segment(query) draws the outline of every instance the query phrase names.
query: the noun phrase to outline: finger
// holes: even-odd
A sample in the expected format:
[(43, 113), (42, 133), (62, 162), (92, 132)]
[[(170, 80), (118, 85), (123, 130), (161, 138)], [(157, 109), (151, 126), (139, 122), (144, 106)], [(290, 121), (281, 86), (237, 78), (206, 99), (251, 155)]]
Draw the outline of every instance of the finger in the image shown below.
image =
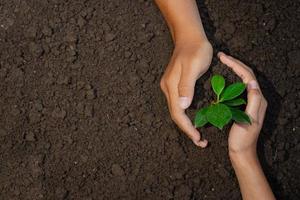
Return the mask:
[(259, 91), (259, 87), (257, 82), (256, 80), (252, 80), (247, 84), (247, 88), (248, 92), (247, 97), (248, 102), (245, 110), (247, 114), (251, 117), (254, 122), (258, 122), (259, 120), (259, 114), (262, 98), (261, 92)]
[(182, 131), (186, 133), (186, 134), (194, 143), (194, 144), (203, 148), (204, 148), (207, 146), (208, 142), (207, 140), (201, 140), (201, 135), (193, 125), (189, 118), (188, 117), (184, 112), (177, 111), (175, 115), (174, 113), (173, 119), (178, 126)]
[(190, 67), (186, 67), (182, 66), (182, 70), (180, 80), (178, 86), (178, 90), (180, 107), (183, 109), (185, 109), (189, 107), (192, 101), (194, 95), (194, 91), (196, 80), (196, 76), (197, 78), (198, 74), (194, 74), (196, 73), (192, 71)]
[(219, 51), (218, 56), (221, 62), (231, 68), (243, 81), (246, 85), (249, 81), (253, 80), (256, 80), (256, 78), (251, 69), (244, 64), (238, 60), (232, 57), (227, 55), (222, 52), (220, 52)]
[(167, 101), (168, 110), (170, 111), (171, 110), (170, 99), (168, 91), (168, 90), (167, 88), (164, 92), (165, 97)]
[(183, 109), (180, 106), (178, 91), (177, 87), (174, 87), (170, 86), (169, 89), (170, 107), (169, 107), (171, 114), (173, 120), (182, 131), (194, 142), (194, 144), (198, 146), (203, 148), (207, 146), (207, 140), (201, 140), (201, 136), (199, 131), (195, 128)]
[(169, 103), (169, 98), (170, 100), (168, 88), (166, 83), (165, 82), (164, 78), (162, 78), (160, 82), (160, 87), (166, 98), (168, 103)]
[(186, 114), (184, 110), (185, 109), (180, 108), (179, 104), (179, 98), (177, 90), (174, 88), (169, 88), (170, 92), (170, 109), (172, 117), (173, 120), (182, 131), (194, 142), (194, 144), (203, 148), (207, 146), (207, 140), (201, 140), (201, 135), (199, 131), (194, 127), (191, 121)]
[(267, 102), (264, 98), (264, 97), (261, 98), (264, 100), (262, 100), (259, 113), (258, 120), (261, 125), (262, 125), (264, 120), (267, 108)]
[(185, 113), (184, 109), (180, 107), (178, 85), (180, 81), (181, 67), (179, 66), (173, 66), (170, 70), (169, 72), (173, 74), (170, 76), (166, 77), (166, 85), (169, 96), (169, 110), (171, 114), (171, 116), (173, 120), (182, 131), (187, 134), (188, 137), (192, 139), (192, 140), (195, 144), (196, 145), (204, 148), (207, 144), (207, 140), (201, 141), (201, 137), (200, 134), (194, 126), (188, 117)]

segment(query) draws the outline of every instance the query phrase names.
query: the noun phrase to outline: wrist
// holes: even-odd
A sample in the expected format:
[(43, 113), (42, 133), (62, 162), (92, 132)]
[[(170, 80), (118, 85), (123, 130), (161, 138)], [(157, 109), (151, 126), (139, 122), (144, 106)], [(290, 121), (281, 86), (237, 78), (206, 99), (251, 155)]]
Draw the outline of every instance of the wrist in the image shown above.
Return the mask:
[(251, 165), (258, 162), (258, 158), (256, 152), (256, 150), (250, 150), (242, 152), (237, 152), (229, 151), (229, 155), (231, 162), (234, 167), (237, 166), (246, 166)]
[(175, 43), (175, 49), (190, 49), (188, 50), (194, 49), (192, 50), (201, 49), (205, 49), (207, 53), (213, 54), (213, 48), (211, 44), (206, 38), (202, 39), (190, 38), (185, 39), (187, 40), (180, 40)]
[(184, 33), (174, 33), (174, 42), (175, 46), (186, 45), (197, 45), (206, 44), (210, 44), (210, 43), (207, 38), (205, 34), (204, 35), (199, 32), (193, 31), (187, 31)]
[(177, 24), (173, 26), (170, 27), (170, 29), (172, 33), (173, 40), (175, 45), (187, 43), (199, 43), (208, 42), (208, 40), (205, 32), (202, 26), (201, 21), (199, 22), (195, 22), (187, 23), (185, 20), (184, 24), (178, 25), (180, 24)]

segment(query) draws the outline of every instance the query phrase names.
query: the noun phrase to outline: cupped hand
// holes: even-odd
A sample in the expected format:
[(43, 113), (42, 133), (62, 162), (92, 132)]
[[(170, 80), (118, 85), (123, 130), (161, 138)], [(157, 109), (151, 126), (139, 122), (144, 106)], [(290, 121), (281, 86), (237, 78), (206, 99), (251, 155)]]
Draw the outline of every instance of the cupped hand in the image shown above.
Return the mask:
[(251, 120), (251, 125), (247, 124), (243, 124), (235, 123), (233, 124), (229, 134), (229, 153), (232, 154), (249, 154), (256, 155), (256, 147), (259, 134), (262, 127), (267, 107), (267, 102), (262, 93), (255, 76), (252, 70), (247, 66), (243, 63), (236, 59), (223, 53), (219, 53), (218, 56), (222, 63), (226, 65), (234, 71), (243, 81), (247, 86), (247, 92), (248, 90), (247, 99), (247, 104), (245, 112), (248, 114)]
[(210, 66), (213, 52), (212, 45), (207, 41), (198, 43), (196, 42), (191, 44), (187, 43), (176, 44), (172, 57), (169, 63), (161, 80), (160, 85), (162, 90), (166, 97), (171, 117), (181, 130), (187, 134), (197, 146), (203, 147), (207, 147), (207, 140), (201, 140), (201, 135), (194, 126), (191, 121), (185, 113), (185, 109), (189, 107), (192, 101), (194, 94), (194, 90), (195, 84), (197, 79), (205, 73)]

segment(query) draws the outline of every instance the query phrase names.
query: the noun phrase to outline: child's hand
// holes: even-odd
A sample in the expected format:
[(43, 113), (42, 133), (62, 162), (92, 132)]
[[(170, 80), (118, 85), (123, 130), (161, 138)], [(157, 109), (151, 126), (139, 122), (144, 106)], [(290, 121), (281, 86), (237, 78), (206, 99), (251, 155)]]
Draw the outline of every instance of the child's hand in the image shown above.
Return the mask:
[(207, 41), (202, 42), (184, 43), (176, 44), (175, 48), (171, 59), (161, 80), (161, 88), (165, 95), (167, 100), (170, 113), (173, 120), (192, 140), (196, 145), (202, 147), (206, 147), (208, 141), (204, 140), (202, 141), (199, 133), (185, 113), (185, 109), (189, 107), (192, 101), (194, 93), (194, 89), (196, 81), (199, 77), (205, 73), (210, 66), (213, 52), (212, 45)]
[(245, 112), (248, 114), (251, 119), (251, 125), (245, 124), (238, 124), (234, 123), (230, 131), (229, 138), (229, 151), (231, 155), (239, 154), (256, 156), (256, 146), (258, 137), (263, 124), (265, 114), (267, 106), (267, 102), (262, 93), (259, 87), (258, 83), (254, 74), (252, 70), (247, 66), (238, 60), (230, 56), (228, 56), (223, 53), (219, 53), (218, 55), (222, 63), (223, 63), (230, 67), (243, 81), (247, 85), (248, 95), (247, 99), (248, 99), (247, 107)]

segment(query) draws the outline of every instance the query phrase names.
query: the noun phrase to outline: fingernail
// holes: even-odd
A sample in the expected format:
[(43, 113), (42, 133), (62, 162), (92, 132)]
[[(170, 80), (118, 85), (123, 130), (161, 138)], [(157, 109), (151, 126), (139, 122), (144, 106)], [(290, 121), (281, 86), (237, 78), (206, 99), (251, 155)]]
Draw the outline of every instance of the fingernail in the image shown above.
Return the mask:
[(179, 103), (181, 108), (184, 109), (188, 108), (190, 104), (189, 98), (187, 97), (179, 97)]
[(248, 88), (248, 90), (253, 89), (258, 89), (259, 88), (258, 84), (256, 80), (253, 80), (249, 82), (247, 86)]
[(223, 52), (218, 52), (217, 57), (220, 58), (220, 56), (224, 54)]
[(194, 141), (194, 144), (197, 146), (201, 146), (199, 147), (203, 148), (207, 147), (208, 143), (208, 141), (206, 140), (202, 140), (204, 141), (201, 140), (199, 141)]

